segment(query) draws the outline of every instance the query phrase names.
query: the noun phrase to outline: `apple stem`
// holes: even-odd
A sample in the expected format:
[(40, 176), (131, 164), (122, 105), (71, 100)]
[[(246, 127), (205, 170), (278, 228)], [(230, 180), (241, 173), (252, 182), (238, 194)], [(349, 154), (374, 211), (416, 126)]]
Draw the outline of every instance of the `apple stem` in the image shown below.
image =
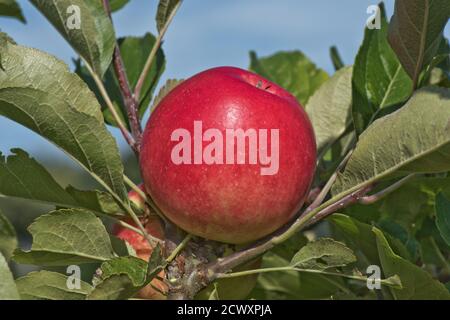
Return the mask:
[(171, 263), (176, 257), (186, 246), (192, 238), (194, 236), (191, 234), (187, 234), (180, 244), (173, 250), (166, 260), (167, 263)]
[[(139, 106), (138, 100), (133, 95), (125, 69), (120, 49), (116, 39), (116, 41), (113, 56), (113, 64), (115, 73), (118, 80), (120, 91), (122, 98), (124, 104), (127, 110), (127, 114), (131, 130), (131, 133), (134, 139), (133, 144), (134, 145), (130, 145), (136, 154), (137, 155), (139, 154), (141, 138), (142, 136), (142, 129), (140, 120), (138, 112)], [(111, 23), (113, 23), (111, 13), (110, 5), (108, 0), (103, 0), (103, 5), (106, 12), (111, 20)]]
[(144, 236), (144, 234), (140, 229), (136, 228), (133, 226), (117, 218), (116, 223), (117, 224), (123, 227), (131, 230), (139, 234), (140, 235)]

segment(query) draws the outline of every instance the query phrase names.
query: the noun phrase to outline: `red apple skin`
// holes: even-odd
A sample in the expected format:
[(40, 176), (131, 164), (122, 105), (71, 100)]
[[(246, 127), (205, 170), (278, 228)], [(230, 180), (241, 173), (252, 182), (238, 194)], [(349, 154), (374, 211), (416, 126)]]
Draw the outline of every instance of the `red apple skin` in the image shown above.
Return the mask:
[[(218, 67), (201, 72), (180, 84), (161, 101), (149, 119), (143, 135), (140, 158), (140, 167), (146, 189), (167, 217), (180, 227), (195, 235), (222, 242), (237, 244), (253, 241), (271, 233), (289, 221), (304, 202), (314, 176), (316, 157), (316, 145), (313, 129), (305, 112), (293, 96), (283, 88), (253, 73), (233, 67)], [(193, 136), (193, 121), (202, 121), (204, 131), (210, 128), (218, 128), (225, 137), (225, 129), (279, 129), (279, 169), (276, 175), (260, 175), (261, 165), (249, 164), (174, 164), (171, 159), (172, 148), (179, 142), (170, 140), (172, 132), (179, 128), (188, 129)], [(203, 148), (210, 143), (203, 141)], [(272, 147), (269, 139), (268, 150)]]

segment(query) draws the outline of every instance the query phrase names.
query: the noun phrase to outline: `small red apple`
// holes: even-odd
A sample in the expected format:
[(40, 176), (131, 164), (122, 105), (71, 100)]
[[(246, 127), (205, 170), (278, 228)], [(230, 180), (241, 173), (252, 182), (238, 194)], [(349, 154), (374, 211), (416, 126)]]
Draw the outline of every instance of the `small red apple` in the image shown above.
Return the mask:
[[(141, 259), (148, 261), (151, 255), (153, 249), (144, 237), (136, 232), (117, 224), (113, 228), (113, 234), (120, 239), (128, 242), (136, 252), (137, 256)], [(144, 299), (150, 299), (154, 300), (165, 299), (165, 296), (153, 288), (152, 286), (156, 287), (163, 293), (167, 292), (167, 288), (166, 284), (158, 279), (152, 279), (151, 284), (140, 290), (137, 296)], [(160, 239), (164, 239), (164, 232), (163, 227), (158, 217), (152, 216), (143, 221), (142, 221), (148, 233), (153, 236)], [(136, 191), (131, 191), (128, 195), (129, 199), (139, 208), (143, 208), (145, 202)], [(134, 222), (128, 218), (125, 221), (129, 224), (135, 226)], [(164, 272), (162, 271), (159, 275), (160, 277), (164, 277)], [(143, 189), (142, 184), (139, 188)]]
[[(128, 194), (128, 199), (139, 209), (143, 211), (145, 208), (145, 199), (141, 197), (137, 191), (133, 190), (131, 190)], [(138, 185), (138, 188), (145, 193), (145, 187), (142, 183)]]
[(140, 158), (140, 166), (146, 189), (167, 217), (180, 227), (191, 233), (208, 239), (237, 244), (256, 240), (274, 231), (289, 221), (304, 202), (314, 176), (316, 157), (316, 147), (314, 133), (310, 122), (304, 110), (290, 93), (277, 85), (253, 73), (233, 67), (219, 67), (202, 72), (181, 83), (161, 101), (149, 119), (143, 135)]

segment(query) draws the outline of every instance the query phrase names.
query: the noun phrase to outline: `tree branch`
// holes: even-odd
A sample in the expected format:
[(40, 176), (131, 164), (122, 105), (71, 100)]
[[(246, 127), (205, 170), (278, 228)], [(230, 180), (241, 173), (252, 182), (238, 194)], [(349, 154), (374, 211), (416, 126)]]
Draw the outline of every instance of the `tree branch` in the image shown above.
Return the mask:
[[(168, 289), (167, 300), (185, 300), (187, 299), (185, 287), (183, 284), (184, 270), (184, 264), (182, 268), (178, 265), (177, 260), (172, 260), (166, 267), (166, 274)], [(180, 235), (175, 225), (169, 221), (165, 225), (165, 240), (164, 255), (166, 259), (166, 262), (171, 258), (173, 251), (174, 253), (181, 244), (183, 240), (180, 239)], [(185, 253), (181, 253), (182, 255)]]
[(317, 222), (336, 212), (341, 209), (357, 202), (361, 200), (365, 194), (371, 190), (373, 186), (369, 186), (358, 190), (346, 196), (339, 201), (321, 210), (315, 215), (310, 219), (306, 225), (308, 227)]
[(399, 180), (395, 183), (384, 189), (375, 194), (362, 197), (363, 198), (359, 199), (359, 203), (366, 205), (369, 205), (379, 200), (388, 194), (396, 190), (415, 177), (416, 177), (416, 174), (411, 174)]
[(188, 243), (192, 238), (192, 236), (191, 234), (187, 234), (183, 240), (170, 254), (167, 258), (166, 261), (167, 263), (171, 263), (181, 251), (185, 248)]
[(140, 75), (135, 88), (134, 93), (134, 98), (139, 101), (140, 96), (143, 85), (147, 76), (150, 71), (153, 62), (156, 56), (157, 52), (161, 45), (164, 36), (177, 11), (181, 5), (182, 1), (180, 1), (173, 9), (166, 22), (164, 26), (161, 30), (157, 37), (154, 45), (147, 59), (143, 69)]
[(119, 83), (120, 90), (124, 104), (127, 110), (127, 114), (129, 121), (132, 134), (135, 140), (136, 145), (136, 149), (139, 153), (142, 134), (142, 129), (139, 114), (139, 105), (133, 96), (128, 80), (123, 63), (119, 48), (120, 47), (116, 46), (114, 51), (113, 62), (115, 73)]
[[(305, 269), (292, 266), (287, 266), (285, 267), (277, 267), (249, 270), (238, 272), (219, 274), (216, 278), (221, 279), (232, 278), (246, 276), (255, 274), (272, 272), (287, 271), (295, 271), (299, 272), (319, 274), (339, 277), (346, 278), (359, 281), (366, 282), (368, 278), (364, 276), (346, 274), (315, 269)], [(399, 284), (396, 280), (399, 278), (396, 276), (385, 279), (380, 279), (380, 284), (385, 285), (391, 287), (399, 288)]]
[(206, 266), (206, 271), (204, 274), (209, 282), (214, 281), (218, 274), (225, 273), (233, 268), (258, 256), (271, 249), (278, 244), (283, 242), (301, 230), (310, 225), (309, 221), (313, 219), (315, 223), (320, 219), (314, 219), (316, 215), (320, 215), (322, 218), (334, 212), (338, 209), (342, 208), (358, 200), (358, 199), (370, 189), (366, 187), (347, 195), (343, 195), (340, 199), (332, 199), (303, 215), (303, 214), (293, 222), (283, 227), (279, 230), (258, 242), (243, 250), (216, 261)]
[(341, 170), (346, 164), (354, 150), (350, 150), (344, 158), (339, 164), (336, 169), (318, 195), (315, 199), (308, 207), (304, 212), (303, 215), (307, 214), (308, 212), (317, 207), (321, 204), (326, 197), (332, 186), (336, 180), (338, 174)]
[[(142, 129), (140, 120), (139, 115), (139, 105), (138, 100), (134, 98), (125, 69), (119, 46), (116, 40), (113, 56), (113, 65), (116, 76), (118, 80), (120, 91), (124, 105), (125, 105), (132, 135), (134, 139), (134, 144), (132, 147), (134, 151), (138, 154), (140, 149), (140, 145), (142, 134)], [(106, 12), (110, 18), (112, 23), (111, 11), (110, 9), (109, 0), (103, 0), (103, 5)]]
[(364, 197), (373, 187), (373, 185), (366, 186), (350, 193), (344, 194), (337, 199), (333, 198), (315, 208), (311, 209), (307, 208), (295, 221), (282, 228), (271, 235), (240, 251), (211, 263), (204, 268), (206, 269), (199, 272), (200, 277), (207, 278), (202, 280), (208, 283), (214, 281), (220, 274), (224, 274), (231, 269), (256, 257), (271, 249), (276, 245), (283, 242), (288, 239), (293, 235), (298, 232), (325, 218), (339, 210), (350, 205), (358, 202), (367, 203), (378, 200), (384, 195), (397, 189), (414, 176), (410, 175), (398, 181), (381, 192), (367, 198)]

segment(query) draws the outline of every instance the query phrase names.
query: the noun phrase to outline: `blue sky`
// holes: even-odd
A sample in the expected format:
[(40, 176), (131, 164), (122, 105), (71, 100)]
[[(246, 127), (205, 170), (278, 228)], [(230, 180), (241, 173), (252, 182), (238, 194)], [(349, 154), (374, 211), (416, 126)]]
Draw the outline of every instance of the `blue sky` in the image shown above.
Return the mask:
[[(230, 65), (247, 68), (249, 62), (248, 55), (249, 50), (254, 50), (261, 56), (271, 54), (279, 50), (301, 50), (319, 66), (329, 72), (333, 71), (328, 52), (330, 45), (337, 45), (345, 62), (351, 64), (362, 40), (365, 22), (369, 16), (366, 12), (368, 6), (378, 3), (373, 0), (240, 0), (185, 0), (168, 32), (163, 46), (167, 60), (167, 68), (162, 80), (169, 78), (186, 78), (202, 70), (219, 65)], [(40, 49), (55, 55), (72, 66), (71, 59), (75, 55), (72, 49), (35, 8), (30, 5), (28, 1), (19, 0), (28, 23), (24, 25), (17, 21), (6, 18), (0, 18), (0, 29), (13, 37), (18, 43)], [(9, 149), (15, 147), (23, 148), (39, 159), (63, 156), (61, 152), (41, 138), (7, 119), (0, 117), (0, 151), (7, 154)], [(148, 31), (155, 33), (155, 16), (157, 0), (132, 0), (125, 8), (113, 16), (118, 36), (141, 35)], [(113, 128), (112, 133), (117, 137), (122, 151), (128, 150), (118, 131)], [(394, 0), (386, 0), (388, 16), (392, 16)], [(450, 36), (450, 27), (447, 25), (446, 36)]]

